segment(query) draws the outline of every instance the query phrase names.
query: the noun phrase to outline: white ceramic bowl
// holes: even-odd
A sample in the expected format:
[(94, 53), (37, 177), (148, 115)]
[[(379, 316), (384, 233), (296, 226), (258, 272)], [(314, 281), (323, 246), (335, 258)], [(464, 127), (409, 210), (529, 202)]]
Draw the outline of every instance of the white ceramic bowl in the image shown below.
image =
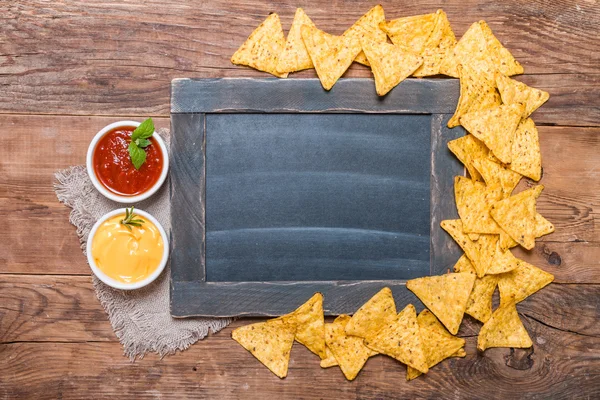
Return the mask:
[(169, 165), (169, 159), (167, 147), (161, 137), (155, 131), (152, 137), (160, 147), (163, 157), (163, 166), (161, 174), (156, 183), (147, 191), (138, 195), (132, 196), (127, 196), (116, 194), (105, 187), (96, 176), (93, 165), (93, 158), (95, 149), (100, 139), (108, 132), (116, 128), (129, 127), (133, 126), (136, 127), (140, 125), (140, 122), (132, 121), (119, 121), (106, 126), (95, 135), (88, 148), (86, 161), (87, 171), (92, 183), (99, 192), (109, 199), (118, 202), (132, 204), (146, 199), (153, 195), (162, 185), (166, 179)]
[(90, 232), (87, 243), (87, 256), (88, 262), (94, 274), (103, 282), (109, 286), (117, 289), (128, 290), (134, 290), (145, 286), (153, 282), (163, 271), (167, 263), (169, 255), (169, 244), (166, 232), (158, 221), (150, 214), (142, 210), (135, 209), (134, 213), (143, 217), (153, 223), (158, 229), (163, 240), (164, 247), (161, 261), (158, 267), (153, 273), (143, 280), (135, 283), (125, 283), (114, 280), (98, 268), (93, 258), (91, 249), (94, 237), (99, 227), (108, 219), (117, 215), (125, 214), (125, 208), (121, 208), (110, 212), (101, 217), (94, 225)]

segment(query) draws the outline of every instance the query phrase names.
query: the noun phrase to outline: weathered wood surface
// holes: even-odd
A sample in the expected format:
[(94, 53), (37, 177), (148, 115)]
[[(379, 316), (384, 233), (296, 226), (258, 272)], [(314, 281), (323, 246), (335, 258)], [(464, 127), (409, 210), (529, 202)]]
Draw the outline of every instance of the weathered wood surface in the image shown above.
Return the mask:
[[(338, 369), (320, 370), (314, 357), (301, 346), (294, 346), (289, 377), (281, 382), (229, 338), (231, 327), (193, 346), (189, 351), (160, 360), (154, 355), (132, 364), (125, 357), (93, 292), (89, 272), (65, 208), (57, 203), (52, 189), (53, 171), (84, 162), (88, 140), (103, 126), (123, 117), (168, 116), (170, 80), (177, 77), (266, 77), (263, 73), (229, 64), (229, 56), (268, 12), (277, 10), (287, 31), (296, 6), (302, 6), (320, 28), (339, 34), (375, 2), (345, 2), (237, 1), (185, 2), (165, 0), (118, 2), (49, 0), (0, 1), (0, 145), (0, 216), (4, 223), (0, 233), (0, 399), (25, 398), (272, 398), (509, 398), (596, 398), (600, 397), (598, 313), (600, 309), (600, 225), (598, 221), (600, 198), (600, 97), (600, 8), (598, 0), (502, 1), (452, 1), (442, 4), (458, 37), (475, 21), (485, 18), (499, 38), (525, 66), (526, 74), (518, 79), (551, 92), (552, 98), (532, 117), (540, 126), (545, 191), (539, 201), (540, 211), (556, 225), (557, 232), (541, 239), (533, 251), (515, 253), (556, 275), (556, 281), (569, 284), (553, 284), (518, 306), (535, 343), (533, 352), (497, 348), (476, 354), (474, 337), (468, 337), (467, 358), (443, 363), (426, 376), (408, 384), (404, 380), (404, 368), (386, 357), (374, 357), (354, 383), (345, 382)], [(384, 7), (389, 18), (434, 11), (441, 4), (430, 2), (385, 2)], [(467, 318), (460, 334), (471, 336), (477, 333), (478, 324)], [(345, 76), (369, 77), (370, 71), (355, 64)], [(158, 126), (169, 126), (169, 118), (159, 118)], [(314, 71), (305, 71), (299, 77), (314, 77)]]

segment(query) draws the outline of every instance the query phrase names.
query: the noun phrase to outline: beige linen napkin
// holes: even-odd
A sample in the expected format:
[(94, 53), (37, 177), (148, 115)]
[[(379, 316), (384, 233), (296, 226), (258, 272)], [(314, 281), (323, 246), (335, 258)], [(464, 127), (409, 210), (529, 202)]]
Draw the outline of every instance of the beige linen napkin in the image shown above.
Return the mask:
[[(124, 348), (124, 352), (130, 359), (141, 358), (148, 352), (155, 352), (162, 356), (171, 354), (178, 350), (184, 350), (197, 341), (205, 337), (210, 332), (217, 332), (229, 324), (232, 319), (224, 318), (198, 318), (176, 319), (171, 317), (169, 306), (169, 292), (170, 266), (168, 265), (160, 277), (150, 285), (139, 290), (125, 291), (113, 289), (107, 286), (92, 274), (92, 280), (97, 296), (107, 313), (113, 329)], [(95, 222), (106, 213), (125, 206), (107, 199), (95, 189), (87, 174), (86, 166), (75, 166), (56, 173), (55, 191), (60, 202), (71, 208), (70, 221), (76, 228), (84, 254), (89, 233)], [(168, 233), (170, 229), (170, 208), (168, 192), (169, 181), (167, 180), (160, 190), (148, 200), (135, 204), (136, 208), (149, 212), (160, 222)], [(158, 133), (169, 143), (169, 130), (161, 129)]]

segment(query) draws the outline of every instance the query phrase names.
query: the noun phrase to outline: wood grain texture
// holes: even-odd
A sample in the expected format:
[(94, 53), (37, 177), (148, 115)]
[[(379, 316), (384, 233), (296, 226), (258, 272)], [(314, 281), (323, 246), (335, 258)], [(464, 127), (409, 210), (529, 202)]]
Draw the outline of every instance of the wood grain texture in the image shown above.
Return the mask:
[[(182, 3), (175, 0), (153, 0), (142, 7), (135, 2), (71, 1), (28, 0), (3, 4), (0, 15), (3, 36), (7, 39), (0, 42), (0, 106), (1, 112), (128, 115), (137, 114), (168, 115), (168, 92), (171, 79), (179, 77), (264, 77), (268, 75), (243, 67), (232, 66), (229, 57), (269, 12), (279, 12), (285, 31), (289, 28), (296, 7), (302, 6), (318, 27), (339, 35), (374, 4), (369, 1), (301, 3), (290, 1), (245, 0), (235, 3), (224, 1)], [(595, 1), (562, 0), (523, 2), (515, 0), (496, 2), (470, 0), (442, 4), (458, 37), (474, 22), (484, 18), (498, 37), (523, 65), (528, 76), (522, 79), (552, 93), (551, 100), (534, 116), (539, 123), (600, 126), (598, 104), (600, 45), (595, 39), (600, 36), (600, 9)], [(387, 19), (435, 11), (439, 3), (390, 2), (383, 2)], [(366, 77), (372, 75), (367, 68), (354, 64), (345, 76)], [(297, 74), (301, 77), (315, 77), (314, 70)]]

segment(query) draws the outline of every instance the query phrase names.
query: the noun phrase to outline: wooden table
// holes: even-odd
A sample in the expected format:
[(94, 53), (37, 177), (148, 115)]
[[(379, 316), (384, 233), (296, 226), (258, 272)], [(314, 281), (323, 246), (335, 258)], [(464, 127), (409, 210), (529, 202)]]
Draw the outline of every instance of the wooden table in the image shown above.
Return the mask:
[[(17, 1), (0, 1), (0, 149), (0, 317), (0, 398), (97, 398), (114, 396), (136, 398), (409, 398), (598, 398), (600, 394), (600, 44), (600, 2), (596, 0), (497, 1), (453, 0), (442, 2), (457, 35), (462, 35), (471, 23), (483, 18), (526, 69), (520, 80), (550, 92), (551, 100), (532, 116), (539, 128), (544, 163), (544, 190), (537, 209), (556, 225), (556, 233), (540, 239), (532, 252), (516, 251), (517, 255), (556, 275), (556, 282), (519, 305), (519, 312), (535, 344), (532, 350), (491, 349), (482, 354), (475, 351), (477, 324), (468, 319), (460, 332), (467, 340), (467, 358), (443, 362), (427, 375), (407, 384), (404, 367), (383, 356), (372, 358), (355, 382), (346, 382), (338, 369), (321, 370), (315, 357), (300, 345), (293, 348), (288, 379), (279, 380), (230, 338), (231, 327), (196, 344), (186, 351), (161, 360), (153, 354), (131, 364), (124, 354), (92, 289), (89, 269), (79, 247), (74, 228), (68, 223), (68, 209), (57, 202), (53, 189), (53, 171), (83, 162), (90, 138), (104, 125), (126, 117), (140, 120), (152, 115), (159, 127), (169, 127), (169, 84), (176, 77), (266, 76), (252, 70), (231, 65), (228, 58), (269, 12), (278, 11), (287, 30), (297, 6), (302, 6), (320, 28), (339, 34), (375, 3), (363, 1), (190, 1), (164, 0), (107, 2), (97, 1)], [(431, 1), (415, 2), (384, 2), (388, 18), (435, 11), (441, 5)], [(345, 76), (368, 77), (371, 71), (355, 64)], [(306, 71), (296, 76), (313, 77), (315, 71)]]

